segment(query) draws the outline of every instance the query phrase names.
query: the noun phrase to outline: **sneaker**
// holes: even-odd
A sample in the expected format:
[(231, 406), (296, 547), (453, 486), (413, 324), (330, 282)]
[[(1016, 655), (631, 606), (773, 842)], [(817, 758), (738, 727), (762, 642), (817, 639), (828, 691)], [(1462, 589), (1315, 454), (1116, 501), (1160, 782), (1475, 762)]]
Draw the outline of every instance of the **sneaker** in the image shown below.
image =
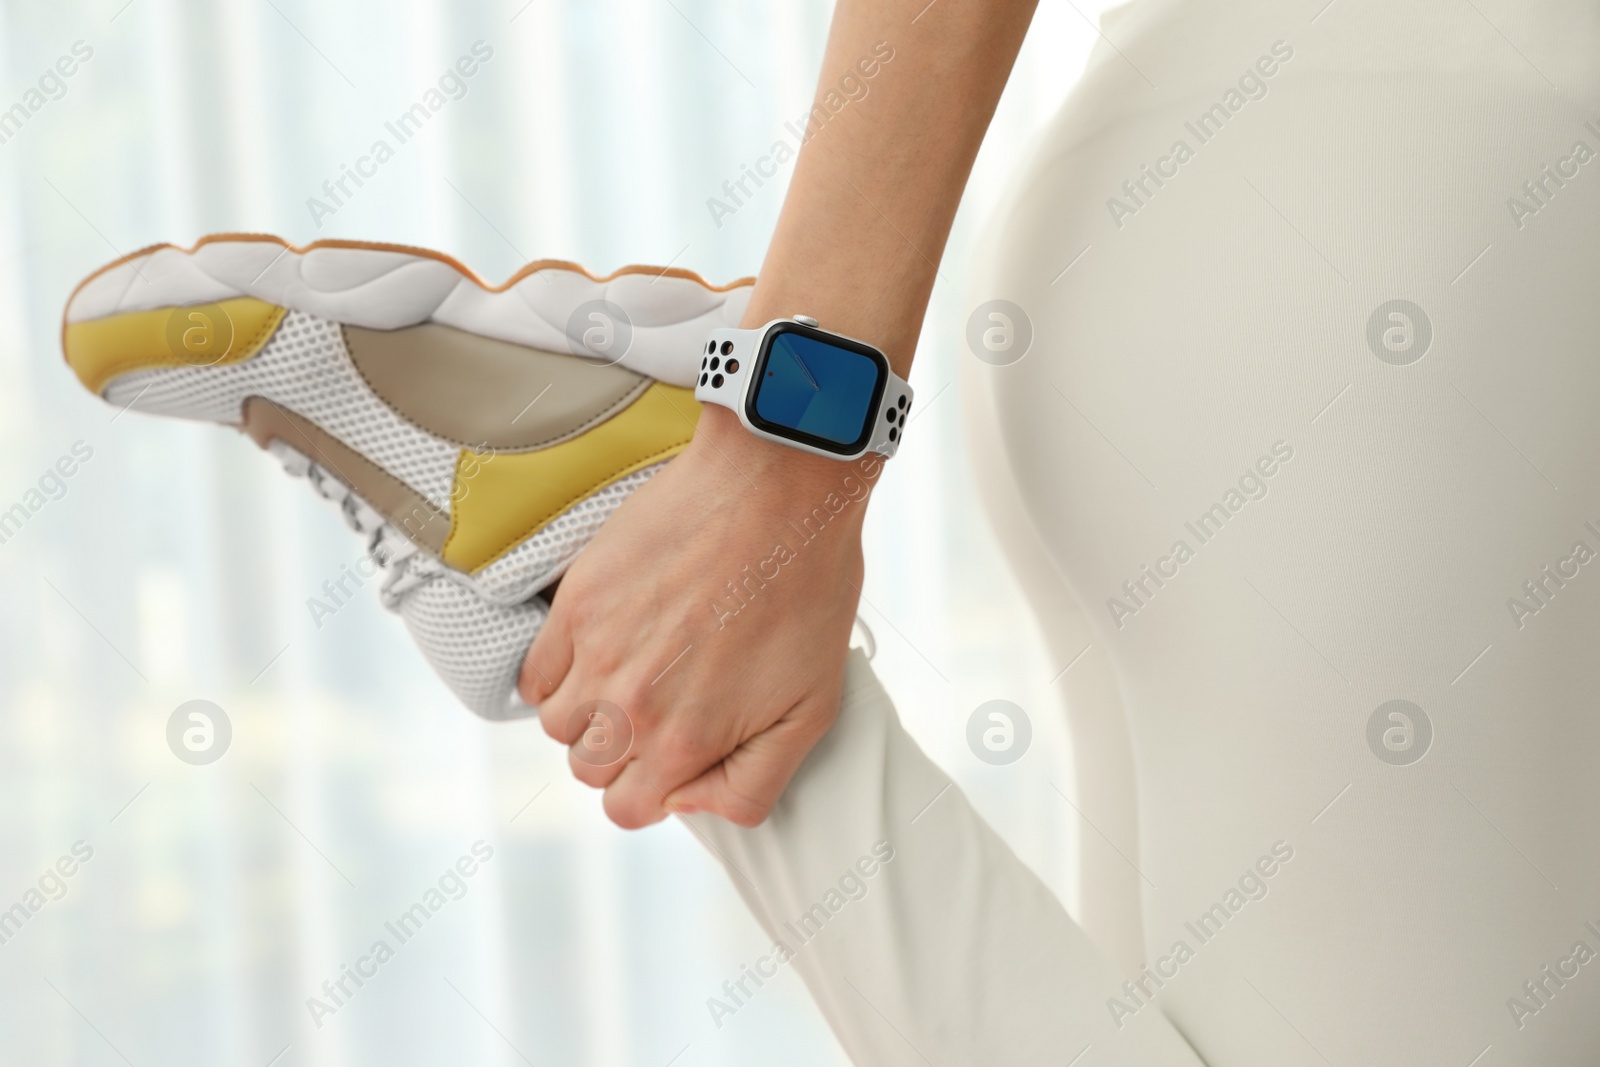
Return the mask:
[(548, 591), (622, 501), (689, 443), (700, 411), (691, 391), (708, 331), (739, 324), (753, 278), (719, 288), (681, 269), (629, 267), (601, 279), (568, 262), (538, 261), (493, 287), (448, 255), (408, 247), (331, 240), (297, 248), (274, 237), (230, 234), (207, 237), (190, 249), (159, 245), (110, 263), (78, 285), (64, 311), (65, 360), (85, 387), (116, 407), (236, 426), (339, 508), (384, 573), (382, 604), (398, 613), (434, 670), (470, 710), (492, 720), (532, 714), (515, 690), (523, 656), (548, 613)]

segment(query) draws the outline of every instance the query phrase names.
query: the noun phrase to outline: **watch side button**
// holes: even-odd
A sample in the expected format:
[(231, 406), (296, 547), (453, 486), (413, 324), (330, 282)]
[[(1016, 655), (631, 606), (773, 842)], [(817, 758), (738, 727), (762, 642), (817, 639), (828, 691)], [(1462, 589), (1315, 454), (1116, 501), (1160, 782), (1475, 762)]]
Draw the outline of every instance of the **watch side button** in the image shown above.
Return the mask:
[(813, 316), (802, 314), (796, 314), (792, 316), (793, 320), (804, 325), (816, 328), (820, 326), (819, 320)]

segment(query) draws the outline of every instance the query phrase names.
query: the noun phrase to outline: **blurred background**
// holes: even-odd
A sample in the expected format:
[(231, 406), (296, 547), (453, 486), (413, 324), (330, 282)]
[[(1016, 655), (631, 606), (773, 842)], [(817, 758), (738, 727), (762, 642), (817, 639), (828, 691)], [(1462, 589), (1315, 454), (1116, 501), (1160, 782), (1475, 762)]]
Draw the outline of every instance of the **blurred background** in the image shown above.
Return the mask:
[[(681, 265), (719, 283), (757, 272), (790, 169), (720, 221), (706, 205), (810, 106), (832, 5), (821, 0), (739, 5), (698, 0), (340, 0), (106, 0), (94, 3), (0, 1), (0, 511), (22, 501), (32, 517), (0, 545), (0, 910), (23, 903), (61, 856), (91, 854), (0, 947), (0, 1062), (20, 1064), (395, 1065), (826, 1065), (846, 1062), (796, 976), (787, 970), (719, 1028), (705, 1002), (769, 945), (715, 862), (676, 821), (634, 834), (615, 829), (535, 723), (484, 724), (456, 705), (370, 588), (319, 626), (305, 603), (363, 551), (332, 511), (239, 434), (112, 410), (82, 391), (60, 360), (60, 309), (75, 282), (102, 263), (156, 241), (185, 244), (210, 231), (267, 231), (299, 243), (338, 236), (443, 249), (497, 283), (531, 258), (570, 258), (601, 274), (630, 263)], [(1057, 675), (977, 508), (963, 441), (957, 363), (964, 358), (970, 251), (1006, 180), (1084, 66), (1102, 3), (1045, 0), (977, 166), (942, 269), (914, 373), (922, 424), (874, 497), (863, 614), (877, 640), (876, 664), (912, 733), (1071, 909), (1076, 903), (1071, 761), (1050, 682)], [(431, 886), (477, 843), (492, 854), (465, 890), (319, 1027), (306, 1006)], [(493, 55), (436, 117), (333, 214), (315, 215), (308, 204), (477, 43)], [(1033, 745), (1017, 763), (990, 767), (967, 749), (966, 719), (990, 699), (1012, 700), (1032, 719)], [(196, 698), (221, 706), (233, 728), (225, 756), (200, 767), (176, 759), (165, 738), (173, 709)], [(40, 478), (74, 447), (91, 455), (70, 479)], [(49, 77), (61, 56), (77, 57), (71, 77)], [(918, 23), (893, 47), (914, 47)]]

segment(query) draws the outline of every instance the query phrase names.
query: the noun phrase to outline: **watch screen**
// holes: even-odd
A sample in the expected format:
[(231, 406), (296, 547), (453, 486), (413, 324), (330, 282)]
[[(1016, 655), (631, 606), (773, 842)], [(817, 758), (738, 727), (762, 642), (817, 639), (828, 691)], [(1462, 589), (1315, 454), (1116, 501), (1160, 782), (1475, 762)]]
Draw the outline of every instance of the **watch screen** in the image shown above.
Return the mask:
[(773, 334), (753, 399), (754, 412), (764, 422), (819, 439), (846, 449), (858, 443), (864, 436), (881, 373), (878, 363), (867, 355), (791, 331)]

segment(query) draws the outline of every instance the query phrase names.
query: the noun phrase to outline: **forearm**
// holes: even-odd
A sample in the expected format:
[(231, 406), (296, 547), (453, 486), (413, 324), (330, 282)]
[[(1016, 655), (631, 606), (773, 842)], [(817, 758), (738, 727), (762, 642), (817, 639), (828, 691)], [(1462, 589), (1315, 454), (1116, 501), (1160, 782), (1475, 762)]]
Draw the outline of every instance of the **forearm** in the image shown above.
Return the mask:
[(871, 0), (839, 0), (819, 78), (817, 105), (828, 116), (827, 96), (861, 61), (874, 62), (888, 47), (893, 55), (870, 79), (860, 78), (868, 92), (809, 128), (779, 220), (745, 317), (746, 327), (799, 312), (817, 316), (826, 328), (873, 343), (886, 353), (898, 374), (907, 375), (943, 250), (973, 162), (1023, 40), (1037, 0)]
[[(636, 731), (628, 759), (597, 767), (574, 754), (573, 773), (606, 793), (606, 810), (621, 826), (646, 826), (672, 810), (713, 813), (747, 826), (759, 823), (837, 712), (845, 654), (862, 578), (861, 529), (865, 489), (882, 465), (878, 456), (849, 463), (792, 449), (745, 432), (733, 410), (706, 405), (691, 445), (622, 507), (568, 572), (523, 674), (523, 692), (554, 738), (573, 746), (575, 715), (584, 702), (602, 697), (623, 706)], [(971, 167), (1021, 43), (1036, 0), (838, 0), (817, 98), (823, 114), (809, 129), (770, 250), (744, 317), (746, 327), (799, 313), (816, 316), (826, 328), (880, 346), (897, 372), (907, 374), (948, 233)]]

